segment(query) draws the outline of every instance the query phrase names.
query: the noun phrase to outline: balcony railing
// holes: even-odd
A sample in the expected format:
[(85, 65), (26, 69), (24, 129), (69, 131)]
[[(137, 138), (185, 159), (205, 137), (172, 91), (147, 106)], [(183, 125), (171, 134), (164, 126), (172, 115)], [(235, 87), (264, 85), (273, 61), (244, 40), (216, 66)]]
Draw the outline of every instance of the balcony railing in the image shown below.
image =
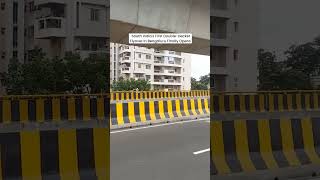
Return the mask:
[(129, 60), (131, 59), (127, 56), (126, 56), (121, 59), (123, 60)]
[(122, 68), (122, 71), (129, 71), (131, 69), (129, 67), (126, 67)]
[(38, 19), (38, 22), (36, 23), (35, 32), (35, 37), (38, 38), (58, 37), (66, 37), (66, 29), (65, 18), (55, 17), (46, 17), (48, 18), (44, 18)]
[(164, 82), (164, 80), (162, 79), (154, 79), (154, 82)]

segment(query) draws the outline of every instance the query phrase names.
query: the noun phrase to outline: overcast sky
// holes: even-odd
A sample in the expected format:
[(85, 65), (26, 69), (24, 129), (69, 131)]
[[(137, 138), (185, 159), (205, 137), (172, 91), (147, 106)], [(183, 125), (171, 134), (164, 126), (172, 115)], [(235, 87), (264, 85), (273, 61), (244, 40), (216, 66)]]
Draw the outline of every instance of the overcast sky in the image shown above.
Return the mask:
[(210, 56), (208, 56), (192, 54), (191, 57), (192, 61), (191, 62), (191, 77), (193, 77), (199, 80), (199, 77), (205, 75), (209, 74), (210, 70)]
[(319, 20), (320, 14), (320, 0), (260, 0), (259, 18), (260, 43), (260, 47), (271, 50), (283, 51), (293, 44), (298, 44), (310, 41), (317, 36), (320, 35), (320, 24)]

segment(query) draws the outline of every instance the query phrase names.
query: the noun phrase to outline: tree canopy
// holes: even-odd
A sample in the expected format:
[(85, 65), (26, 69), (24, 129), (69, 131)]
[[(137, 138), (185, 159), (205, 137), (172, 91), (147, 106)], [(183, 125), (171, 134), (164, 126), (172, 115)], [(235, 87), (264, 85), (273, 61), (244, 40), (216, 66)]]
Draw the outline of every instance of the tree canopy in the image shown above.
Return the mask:
[(207, 90), (209, 89), (210, 81), (210, 76), (209, 74), (207, 75), (201, 76), (199, 79), (199, 81), (192, 77), (191, 80), (191, 90)]
[(34, 49), (30, 54), (30, 58), (26, 63), (22, 64), (16, 59), (11, 60), (8, 67), (8, 72), (1, 73), (1, 83), (5, 86), (7, 93), (12, 95), (27, 94), (52, 94), (75, 93), (99, 93), (109, 91), (109, 65), (105, 55), (92, 55), (87, 58), (83, 59), (77, 54), (67, 53), (64, 58), (47, 58), (41, 49)]
[(130, 91), (134, 90), (145, 91), (149, 91), (151, 89), (151, 85), (149, 81), (145, 80), (141, 80), (127, 79), (120, 78), (119, 81), (115, 81), (112, 83), (112, 87), (111, 87), (113, 91)]
[(261, 48), (258, 52), (259, 85), (258, 88), (260, 90), (305, 90), (314, 88), (312, 80), (312, 77), (319, 76), (320, 62), (320, 39), (319, 37), (310, 42), (298, 45), (292, 45), (285, 53), (285, 57), (282, 59), (277, 59), (275, 53), (266, 51)]

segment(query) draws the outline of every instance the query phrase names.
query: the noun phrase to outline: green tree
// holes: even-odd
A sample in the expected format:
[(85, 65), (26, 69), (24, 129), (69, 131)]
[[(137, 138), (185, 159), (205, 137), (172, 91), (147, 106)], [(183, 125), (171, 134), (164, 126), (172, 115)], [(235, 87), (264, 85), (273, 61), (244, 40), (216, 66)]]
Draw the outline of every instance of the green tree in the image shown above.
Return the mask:
[(91, 93), (99, 93), (104, 92), (110, 89), (109, 84), (110, 80), (109, 79), (109, 64), (106, 55), (90, 55), (90, 57), (85, 59), (83, 62), (83, 67), (85, 71), (86, 77), (84, 77), (88, 88), (89, 88)]
[(319, 76), (320, 62), (320, 36), (314, 40), (314, 41), (298, 45), (294, 45), (289, 48), (285, 53), (285, 57), (282, 61), (277, 61), (275, 54), (261, 49), (258, 53), (259, 84), (258, 90), (273, 90), (277, 89), (282, 90), (295, 90), (299, 89), (302, 90), (309, 89), (313, 89), (311, 80), (312, 76)]
[(210, 85), (210, 74), (202, 76), (200, 76), (199, 81), (199, 82), (208, 86)]
[(64, 58), (46, 58), (41, 49), (35, 49), (30, 53), (29, 60), (24, 64), (20, 64), (18, 60), (12, 60), (9, 65), (8, 72), (1, 74), (1, 83), (6, 87), (8, 94), (57, 94), (69, 92), (74, 93), (99, 93), (109, 90), (109, 64), (107, 60), (106, 55), (102, 56), (98, 55), (94, 55), (82, 60), (78, 54), (67, 53)]
[(266, 51), (262, 49), (261, 48), (258, 52), (258, 66), (259, 74), (258, 78), (259, 82), (258, 89), (261, 90), (272, 90), (279, 89), (280, 87), (281, 82), (280, 78), (282, 69), (281, 64), (282, 63), (277, 62), (276, 56), (274, 53)]
[(145, 91), (149, 91), (151, 89), (151, 85), (149, 81), (145, 80), (141, 80), (127, 79), (122, 79), (118, 81), (114, 81), (112, 85), (112, 90), (115, 91), (130, 91), (134, 90)]
[(208, 90), (209, 84), (210, 82), (210, 78), (208, 79), (209, 81), (209, 83), (205, 81), (207, 81), (207, 77), (206, 76), (202, 78), (202, 79), (201, 81), (201, 77), (199, 81), (198, 81), (194, 78), (192, 76), (191, 81), (191, 90)]
[(5, 86), (8, 94), (22, 94), (23, 92), (23, 83), (22, 66), (17, 59), (11, 59), (9, 64), (8, 67), (8, 72), (4, 72), (0, 74), (1, 82), (2, 85)]

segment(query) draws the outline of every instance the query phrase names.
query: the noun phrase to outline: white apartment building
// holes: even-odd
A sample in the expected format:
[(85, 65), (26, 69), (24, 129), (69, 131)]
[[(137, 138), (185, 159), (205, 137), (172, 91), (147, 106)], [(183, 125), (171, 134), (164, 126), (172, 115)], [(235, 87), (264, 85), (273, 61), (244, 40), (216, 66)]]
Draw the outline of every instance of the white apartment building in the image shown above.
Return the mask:
[(106, 52), (106, 46), (108, 38), (107, 20), (109, 19), (109, 0), (0, 0), (0, 72), (6, 71), (10, 59), (17, 58), (22, 62), (27, 62), (29, 51), (37, 47), (42, 48), (48, 57), (63, 56), (67, 52), (77, 52), (83, 57), (87, 56), (91, 53), (95, 53)]
[(161, 89), (176, 90), (191, 90), (191, 60), (190, 55), (183, 53), (176, 52), (172, 51), (160, 51), (150, 48), (141, 47), (135, 46), (123, 45), (115, 44), (111, 43), (110, 48), (110, 68), (111, 66), (110, 79), (112, 81), (117, 80), (121, 77), (128, 79), (132, 78), (137, 80), (138, 79), (142, 79), (150, 81), (153, 90), (157, 90)]
[(211, 75), (213, 75), (213, 86), (216, 91), (255, 91), (257, 87), (257, 63), (258, 41), (258, 0), (212, 0), (211, 3)]

